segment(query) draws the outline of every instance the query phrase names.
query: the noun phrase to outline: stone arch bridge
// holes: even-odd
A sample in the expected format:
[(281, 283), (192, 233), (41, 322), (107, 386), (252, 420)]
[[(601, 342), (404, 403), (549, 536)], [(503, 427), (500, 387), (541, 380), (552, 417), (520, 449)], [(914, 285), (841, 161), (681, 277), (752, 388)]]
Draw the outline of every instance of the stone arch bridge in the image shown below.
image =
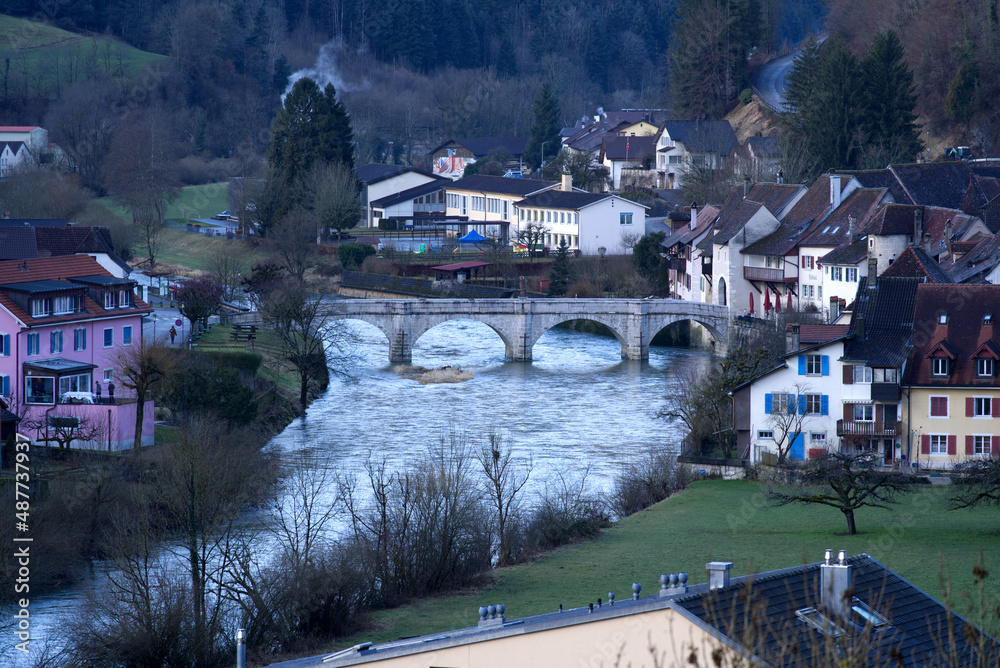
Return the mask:
[(466, 319), (482, 322), (494, 330), (505, 343), (507, 360), (531, 361), (533, 344), (549, 329), (563, 322), (574, 320), (592, 320), (607, 326), (621, 344), (622, 359), (648, 359), (650, 341), (663, 328), (680, 321), (693, 321), (705, 327), (714, 338), (716, 351), (725, 354), (728, 344), (728, 309), (724, 306), (672, 299), (545, 299), (359, 299), (333, 300), (325, 303), (326, 316), (332, 320), (359, 320), (374, 325), (388, 338), (391, 362), (410, 362), (413, 343), (430, 328), (449, 320)]

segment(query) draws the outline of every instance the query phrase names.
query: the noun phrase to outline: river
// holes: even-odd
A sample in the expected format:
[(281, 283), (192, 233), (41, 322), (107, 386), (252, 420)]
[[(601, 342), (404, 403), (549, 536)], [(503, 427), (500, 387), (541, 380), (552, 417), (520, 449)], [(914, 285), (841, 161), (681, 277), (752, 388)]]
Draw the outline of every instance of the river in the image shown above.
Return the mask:
[[(668, 392), (680, 392), (678, 373), (710, 363), (707, 352), (651, 345), (649, 361), (627, 361), (620, 358), (621, 346), (612, 338), (561, 328), (549, 330), (534, 346), (532, 363), (505, 362), (503, 341), (488, 326), (474, 321), (456, 320), (433, 327), (414, 344), (412, 364), (427, 368), (460, 367), (474, 376), (465, 382), (422, 385), (400, 373), (400, 368), (388, 362), (388, 342), (376, 328), (363, 323), (350, 323), (357, 333), (356, 354), (347, 366), (347, 377), (334, 376), (327, 391), (313, 402), (308, 411), (272, 440), (271, 446), (311, 467), (326, 467), (338, 476), (362, 472), (366, 458), (386, 459), (391, 469), (404, 467), (420, 458), (427, 447), (454, 432), (474, 443), (494, 427), (509, 436), (515, 456), (533, 462), (527, 492), (535, 495), (560, 477), (576, 483), (585, 471), (588, 491), (598, 496), (611, 490), (615, 472), (652, 447), (678, 448), (681, 430), (656, 416)], [(32, 600), (32, 633), (40, 641), (77, 609), (86, 590), (98, 585), (99, 573), (62, 593)]]

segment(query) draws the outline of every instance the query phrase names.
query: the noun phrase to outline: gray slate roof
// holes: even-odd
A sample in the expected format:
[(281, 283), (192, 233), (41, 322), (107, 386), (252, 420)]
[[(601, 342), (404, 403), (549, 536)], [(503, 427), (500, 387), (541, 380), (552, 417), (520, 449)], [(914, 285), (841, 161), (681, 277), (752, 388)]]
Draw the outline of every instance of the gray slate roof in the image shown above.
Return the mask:
[(665, 121), (664, 128), (672, 140), (682, 142), (688, 151), (699, 152), (716, 152), (723, 156), (730, 155), (738, 148), (739, 144), (731, 125), (728, 120), (714, 121), (697, 120), (689, 121)]
[(527, 196), (559, 184), (555, 182), (532, 179), (520, 179), (495, 176), (474, 175), (458, 179), (447, 185), (446, 190), (465, 190), (482, 191), (488, 193)]
[[(910, 338), (913, 331), (913, 317), (917, 288), (924, 280), (919, 278), (899, 277), (879, 278), (870, 287), (867, 276), (862, 276), (855, 299), (853, 314), (844, 355), (845, 360), (864, 363), (874, 367), (902, 367), (911, 349)], [(864, 334), (859, 336), (859, 325), (863, 321)]]

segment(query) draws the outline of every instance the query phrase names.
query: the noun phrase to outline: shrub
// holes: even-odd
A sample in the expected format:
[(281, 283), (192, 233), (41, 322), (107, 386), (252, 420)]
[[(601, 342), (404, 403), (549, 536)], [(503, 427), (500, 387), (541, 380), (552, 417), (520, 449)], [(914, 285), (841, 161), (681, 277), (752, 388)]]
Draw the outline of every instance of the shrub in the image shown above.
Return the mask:
[(255, 375), (259, 369), (262, 362), (262, 356), (257, 353), (245, 351), (229, 352), (220, 352), (210, 351), (202, 353), (208, 357), (213, 363), (233, 367), (240, 371)]
[(337, 251), (339, 262), (344, 270), (355, 270), (362, 265), (368, 257), (375, 255), (376, 251), (370, 244), (346, 243), (339, 246)]
[(741, 104), (748, 104), (752, 101), (753, 91), (749, 88), (745, 88), (747, 89), (743, 89), (739, 95), (739, 100)]
[(690, 481), (691, 476), (687, 467), (678, 463), (675, 455), (664, 452), (650, 451), (639, 460), (631, 464), (615, 478), (610, 504), (612, 511), (620, 518), (636, 513), (684, 489)]
[(364, 260), (361, 266), (361, 271), (365, 273), (389, 276), (394, 276), (397, 274), (395, 265), (392, 261), (374, 256), (370, 256)]
[(525, 544), (530, 553), (551, 549), (584, 538), (593, 537), (610, 524), (610, 520), (603, 503), (586, 492), (583, 479), (578, 485), (573, 485), (561, 478), (560, 484), (553, 489), (546, 488), (531, 515), (525, 531)]
[(599, 286), (589, 281), (583, 280), (578, 280), (570, 285), (565, 294), (572, 296), (582, 298), (598, 298), (603, 296), (603, 292)]

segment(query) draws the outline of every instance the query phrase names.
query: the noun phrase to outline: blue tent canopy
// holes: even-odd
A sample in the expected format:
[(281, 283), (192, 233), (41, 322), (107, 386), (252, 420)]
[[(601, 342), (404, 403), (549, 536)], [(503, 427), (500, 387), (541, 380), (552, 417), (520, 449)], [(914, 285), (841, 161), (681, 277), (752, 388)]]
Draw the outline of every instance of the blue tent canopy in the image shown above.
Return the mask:
[(460, 243), (479, 243), (483, 242), (488, 239), (473, 229), (469, 233), (462, 237), (457, 240)]

